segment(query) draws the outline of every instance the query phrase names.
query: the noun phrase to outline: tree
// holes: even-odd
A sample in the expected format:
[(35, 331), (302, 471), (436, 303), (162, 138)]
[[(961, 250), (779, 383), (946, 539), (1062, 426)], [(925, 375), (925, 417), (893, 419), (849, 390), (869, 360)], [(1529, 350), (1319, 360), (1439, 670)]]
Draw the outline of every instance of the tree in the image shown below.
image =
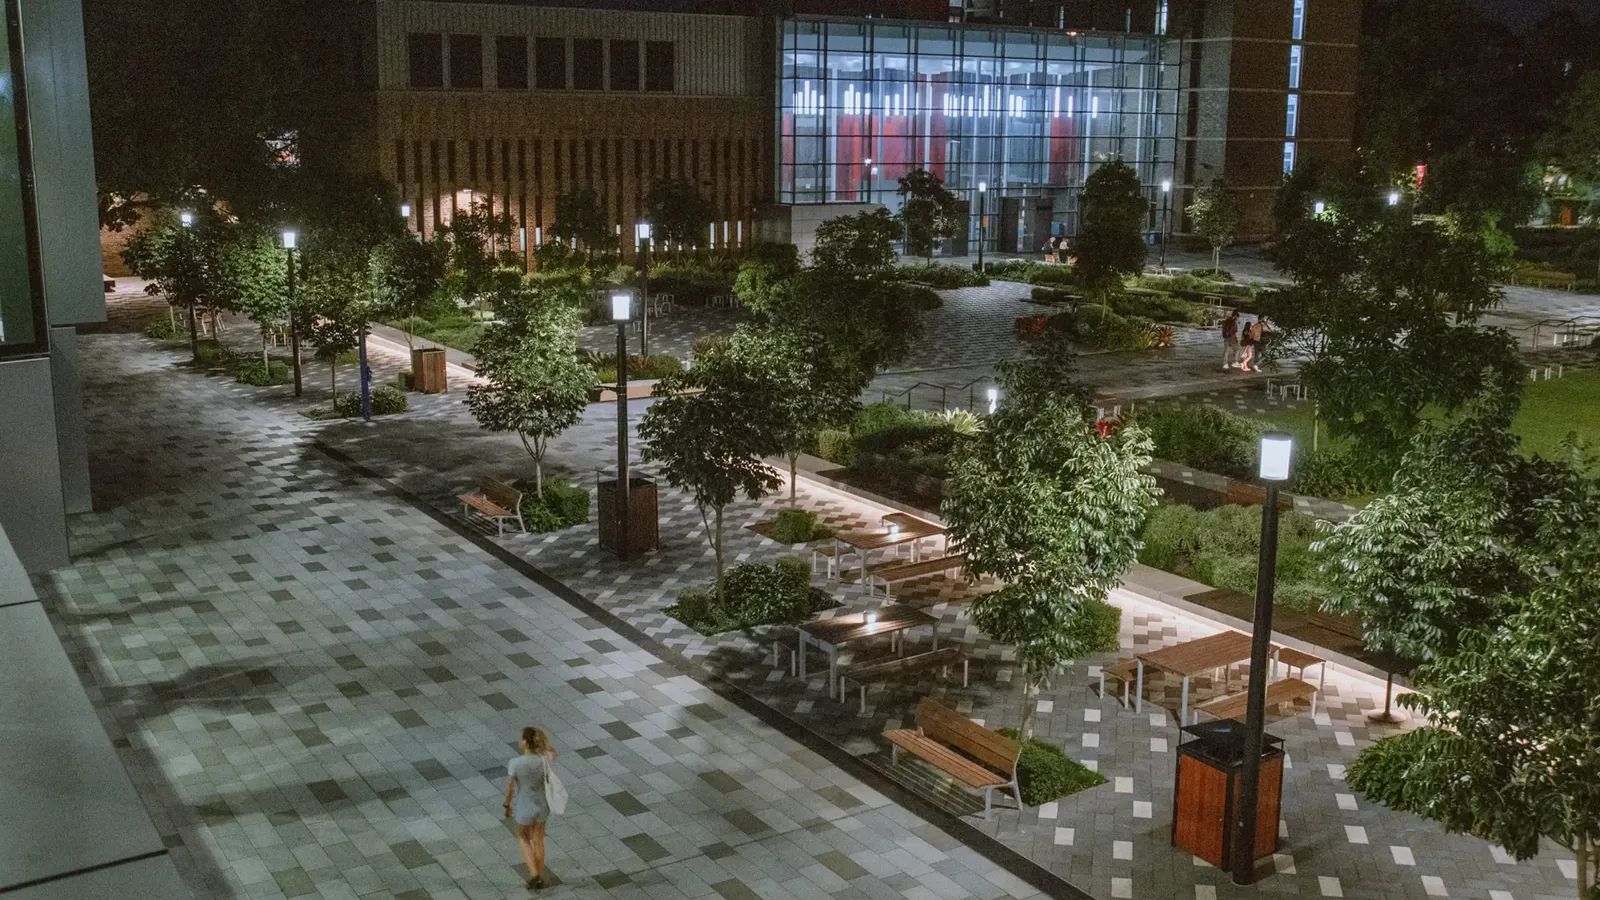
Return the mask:
[(1237, 200), (1229, 191), (1224, 178), (1218, 178), (1197, 191), (1193, 200), (1186, 210), (1195, 234), (1208, 242), (1213, 250), (1213, 270), (1220, 270), (1220, 253), (1234, 241), (1239, 221), (1239, 212)]
[(443, 283), (446, 294), (466, 303), (473, 303), (491, 292), (500, 271), (519, 269), (520, 256), (513, 239), (515, 224), (509, 213), (497, 212), (490, 200), (480, 199), (471, 204), (470, 210), (454, 215), (447, 229), (447, 247), (446, 272)]
[(443, 275), (443, 256), (439, 243), (418, 240), (407, 234), (387, 240), (374, 248), (369, 258), (369, 277), (374, 295), (375, 314), (381, 318), (396, 318), (404, 320), (408, 349), (413, 349), (410, 320), (437, 294)]
[(342, 356), (357, 349), (370, 316), (370, 297), (367, 292), (368, 286), (360, 271), (344, 267), (326, 266), (308, 267), (300, 301), (301, 309), (296, 311), (305, 318), (305, 332), (316, 349), (316, 356), (330, 364), (330, 400), (337, 402), (337, 369)]
[[(955, 445), (940, 511), (951, 539), (966, 555), (968, 573), (998, 577), (1008, 583), (973, 603), (973, 621), (992, 638), (1013, 645), (1024, 668), (1022, 734), (1030, 735), (1034, 696), (1052, 669), (1090, 650), (1083, 614), (1085, 603), (1102, 602), (1136, 560), (1141, 523), (1159, 496), (1154, 479), (1143, 471), (1153, 454), (1151, 438), (1134, 425), (1105, 440), (1097, 435), (1073, 398), (1035, 393), (1025, 403), (1007, 402), (988, 418), (985, 428)], [(1022, 392), (1022, 385), (1003, 384), (1008, 396)]]
[(1362, 753), (1348, 771), (1349, 784), (1375, 801), (1437, 821), (1448, 831), (1475, 835), (1500, 845), (1520, 861), (1536, 856), (1545, 837), (1577, 854), (1577, 898), (1589, 900), (1600, 875), (1600, 729), (1595, 722), (1595, 699), (1600, 692), (1600, 550), (1600, 515), (1577, 539), (1560, 551), (1534, 587), (1496, 628), (1479, 627), (1463, 634), (1458, 651), (1422, 666), (1416, 675), (1428, 693), (1403, 695), (1398, 702), (1422, 713), (1428, 726), (1380, 741)]
[(955, 194), (947, 189), (939, 178), (925, 169), (918, 168), (912, 170), (899, 180), (898, 192), (902, 199), (902, 205), (897, 217), (903, 227), (906, 253), (924, 256), (931, 265), (935, 246), (939, 241), (951, 238), (963, 232), (968, 224), (967, 208)]
[(773, 433), (778, 449), (789, 461), (790, 506), (796, 505), (796, 468), (798, 455), (810, 449), (820, 428), (829, 423), (847, 419), (854, 409), (853, 398), (842, 397), (832, 390), (812, 362), (825, 356), (803, 343), (802, 336), (789, 332), (741, 327), (729, 341), (733, 352), (747, 360), (752, 369), (752, 379), (765, 381), (759, 392), (770, 406)]
[(614, 252), (618, 246), (618, 240), (601, 206), (597, 193), (590, 187), (576, 187), (557, 197), (551, 232), (558, 239), (576, 241), (579, 246), (591, 253), (603, 253)]
[(1078, 261), (1074, 269), (1078, 282), (1091, 297), (1103, 298), (1118, 291), (1125, 276), (1142, 272), (1146, 256), (1146, 246), (1142, 231), (1150, 208), (1137, 175), (1132, 168), (1120, 162), (1101, 164), (1086, 180), (1080, 199), (1081, 216), (1076, 244)]
[(879, 208), (872, 211), (837, 217), (825, 221), (816, 228), (816, 241), (812, 253), (813, 267), (841, 274), (865, 274), (880, 271), (894, 265), (893, 241), (900, 235), (900, 227), (886, 210)]
[(748, 346), (732, 342), (724, 350), (702, 356), (694, 367), (672, 374), (657, 383), (657, 394), (665, 394), (646, 411), (637, 430), (644, 443), (643, 461), (657, 464), (669, 485), (690, 492), (706, 526), (716, 561), (716, 594), (719, 602), (724, 601), (724, 509), (741, 495), (753, 501), (781, 487), (781, 478), (763, 459), (781, 449), (765, 370), (750, 358)]
[(651, 226), (651, 241), (665, 246), (682, 245), (697, 247), (704, 245), (708, 236), (708, 227), (716, 214), (712, 203), (701, 195), (693, 181), (685, 178), (666, 178), (655, 181), (645, 198), (646, 217)]
[(225, 256), (230, 233), (230, 225), (206, 211), (193, 214), (192, 225), (184, 226), (170, 213), (160, 215), (145, 229), (131, 236), (124, 250), (124, 261), (135, 274), (149, 281), (146, 292), (164, 297), (170, 305), (185, 310), (193, 358), (199, 360), (197, 310), (231, 308), (232, 300)]
[(470, 385), (465, 403), (483, 428), (492, 432), (515, 432), (534, 463), (535, 495), (543, 500), (542, 463), (550, 440), (580, 421), (595, 374), (579, 357), (577, 311), (583, 296), (569, 297), (570, 289), (535, 289), (508, 284), (494, 295), (498, 320), (488, 325), (471, 350), (479, 365), (476, 373), (485, 383)]
[(241, 229), (229, 242), (223, 254), (224, 268), (223, 278), (233, 296), (233, 306), (251, 319), (260, 330), (263, 373), (269, 362), (268, 348), (274, 329), (287, 326), (290, 314), (287, 290), (287, 275), (286, 260), (279, 236), (260, 229)]

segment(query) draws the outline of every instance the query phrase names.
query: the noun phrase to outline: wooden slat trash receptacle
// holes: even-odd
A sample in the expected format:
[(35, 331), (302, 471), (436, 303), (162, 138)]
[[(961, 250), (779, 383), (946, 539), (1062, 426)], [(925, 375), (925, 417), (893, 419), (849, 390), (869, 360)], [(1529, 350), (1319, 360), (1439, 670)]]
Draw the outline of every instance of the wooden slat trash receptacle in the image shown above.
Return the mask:
[(447, 392), (446, 351), (441, 348), (422, 348), (412, 350), (413, 383), (416, 390), (423, 393), (434, 394)]
[[(1232, 719), (1206, 722), (1180, 729), (1186, 739), (1178, 748), (1174, 800), (1173, 845), (1226, 871), (1232, 868), (1233, 833), (1236, 829), (1243, 760), (1244, 724)], [(1281, 738), (1264, 735), (1259, 786), (1256, 838), (1252, 860), (1273, 854), (1278, 846), (1284, 752)]]
[(624, 559), (634, 558), (658, 547), (657, 489), (653, 481), (640, 477), (630, 477), (628, 500), (628, 549), (622, 552), (618, 531), (618, 480), (614, 477), (597, 481), (597, 492), (600, 546)]

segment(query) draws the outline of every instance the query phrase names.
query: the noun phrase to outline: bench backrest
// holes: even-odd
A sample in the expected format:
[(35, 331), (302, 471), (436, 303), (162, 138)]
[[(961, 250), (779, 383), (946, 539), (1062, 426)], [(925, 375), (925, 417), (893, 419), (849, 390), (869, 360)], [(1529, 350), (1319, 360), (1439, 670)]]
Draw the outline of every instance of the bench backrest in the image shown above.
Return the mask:
[(930, 698), (926, 698), (919, 703), (916, 712), (917, 727), (925, 736), (959, 750), (995, 771), (1014, 777), (1020, 748), (1017, 742), (977, 724), (967, 717)]
[(481, 482), (481, 490), (487, 500), (513, 513), (517, 512), (522, 496), (522, 492), (499, 480), (485, 477)]

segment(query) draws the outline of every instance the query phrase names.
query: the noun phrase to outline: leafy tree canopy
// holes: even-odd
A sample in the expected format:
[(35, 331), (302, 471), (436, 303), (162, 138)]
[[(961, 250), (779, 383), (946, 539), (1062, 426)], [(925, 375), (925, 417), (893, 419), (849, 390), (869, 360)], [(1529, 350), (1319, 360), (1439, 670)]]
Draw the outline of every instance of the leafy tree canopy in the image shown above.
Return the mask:
[(1119, 289), (1124, 276), (1142, 271), (1147, 253), (1143, 232), (1150, 208), (1137, 175), (1132, 168), (1120, 162), (1101, 164), (1088, 178), (1080, 198), (1080, 224), (1076, 244), (1078, 259), (1075, 270), (1078, 281), (1091, 296), (1102, 297)]
[(596, 253), (612, 253), (618, 249), (618, 239), (601, 206), (598, 195), (591, 187), (576, 187), (557, 197), (551, 233), (560, 240), (575, 240), (585, 250)]
[(658, 246), (685, 245), (698, 248), (707, 242), (709, 225), (715, 216), (715, 210), (711, 202), (700, 193), (694, 181), (686, 178), (666, 178), (654, 182), (645, 198), (646, 218), (651, 225), (651, 240)]
[(1195, 234), (1208, 242), (1213, 249), (1213, 269), (1220, 269), (1220, 252), (1234, 242), (1239, 223), (1240, 213), (1237, 199), (1228, 189), (1225, 179), (1217, 178), (1197, 191), (1186, 211)]
[(899, 182), (898, 192), (902, 199), (901, 208), (896, 217), (903, 225), (906, 253), (924, 256), (931, 262), (937, 242), (965, 233), (968, 223), (968, 207), (960, 198), (946, 188), (939, 178), (924, 168), (910, 170)]
[(880, 209), (829, 219), (817, 227), (815, 245), (812, 253), (813, 267), (841, 274), (867, 274), (885, 269), (895, 264), (893, 242), (900, 234), (900, 226), (886, 210)]

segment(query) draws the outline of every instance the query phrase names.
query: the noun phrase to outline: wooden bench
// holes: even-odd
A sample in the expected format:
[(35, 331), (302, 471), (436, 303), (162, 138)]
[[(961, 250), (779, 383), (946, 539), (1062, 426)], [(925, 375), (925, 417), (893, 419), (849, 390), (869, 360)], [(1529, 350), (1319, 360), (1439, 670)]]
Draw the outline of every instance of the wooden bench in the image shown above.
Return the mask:
[(462, 502), (464, 515), (470, 510), (494, 522), (497, 528), (497, 536), (503, 536), (505, 520), (514, 519), (523, 532), (527, 531), (520, 509), (522, 492), (497, 479), (485, 477), (481, 480), (478, 493), (458, 495), (458, 499)]
[[(1300, 679), (1286, 678), (1268, 683), (1265, 699), (1267, 707), (1275, 707), (1304, 698), (1311, 698), (1311, 713), (1315, 715), (1317, 703), (1318, 688)], [(1217, 698), (1194, 707), (1192, 724), (1199, 722), (1199, 715), (1203, 713), (1216, 719), (1239, 719), (1246, 714), (1248, 707), (1248, 691)]]
[(941, 666), (943, 677), (948, 677), (949, 667), (958, 662), (962, 665), (962, 687), (969, 686), (969, 659), (956, 647), (946, 647), (937, 650), (906, 657), (897, 657), (855, 665), (840, 672), (841, 683), (840, 702), (844, 700), (843, 680), (854, 681), (859, 690), (859, 713), (865, 714), (867, 687), (872, 684), (891, 680), (898, 676)]
[(885, 731), (882, 736), (892, 744), (892, 762), (898, 764), (898, 752), (903, 749), (950, 776), (969, 793), (983, 792), (986, 818), (991, 814), (993, 790), (1009, 788), (1022, 808), (1017, 770), (1020, 745), (1007, 737), (978, 725), (969, 718), (930, 698), (920, 701), (915, 714), (916, 730), (902, 729)]
[(1326, 673), (1326, 660), (1308, 653), (1288, 647), (1276, 647), (1276, 654), (1277, 662), (1283, 664), (1292, 677), (1297, 669), (1299, 678), (1304, 679), (1306, 669), (1312, 666), (1320, 666), (1319, 673), (1319, 680), (1317, 688), (1319, 695), (1325, 685)]
[(891, 585), (897, 583), (945, 571), (965, 567), (965, 553), (958, 553), (915, 562), (899, 564), (869, 571), (866, 580), (867, 597), (875, 596), (874, 584), (882, 584), (885, 598), (890, 598)]
[(1136, 659), (1126, 659), (1112, 663), (1101, 668), (1099, 683), (1099, 693), (1102, 699), (1105, 695), (1106, 678), (1110, 677), (1122, 683), (1122, 707), (1129, 707), (1129, 691), (1137, 676), (1138, 664)]

